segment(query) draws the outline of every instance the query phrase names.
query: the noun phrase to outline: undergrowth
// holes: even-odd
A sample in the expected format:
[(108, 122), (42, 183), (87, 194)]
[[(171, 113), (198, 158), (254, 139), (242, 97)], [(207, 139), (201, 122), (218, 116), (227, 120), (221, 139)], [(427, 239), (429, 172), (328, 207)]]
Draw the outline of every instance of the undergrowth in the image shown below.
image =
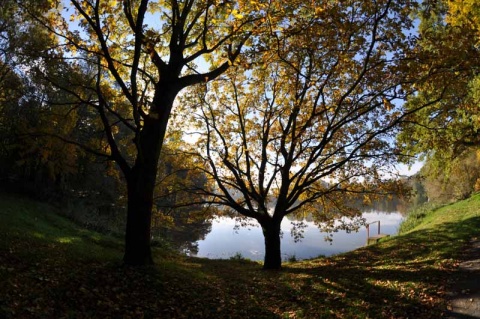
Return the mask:
[(442, 205), (433, 203), (427, 202), (411, 208), (410, 208), (405, 219), (401, 223), (399, 227), (399, 234), (405, 233), (413, 229), (422, 223), (427, 214), (431, 214), (434, 210), (438, 209)]

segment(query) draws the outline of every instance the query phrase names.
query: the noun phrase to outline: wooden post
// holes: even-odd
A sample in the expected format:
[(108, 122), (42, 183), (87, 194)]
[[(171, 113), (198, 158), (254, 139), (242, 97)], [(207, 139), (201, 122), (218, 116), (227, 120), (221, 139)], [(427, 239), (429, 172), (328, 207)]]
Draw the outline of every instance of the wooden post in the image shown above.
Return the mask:
[[(369, 243), (374, 243), (378, 242), (381, 238), (387, 237), (390, 235), (382, 234), (380, 233), (381, 229), (381, 224), (380, 220), (369, 223), (369, 224), (366, 225), (367, 231), (367, 245), (371, 244)], [(370, 236), (370, 225), (375, 223), (378, 223), (377, 233), (378, 234), (371, 237)]]

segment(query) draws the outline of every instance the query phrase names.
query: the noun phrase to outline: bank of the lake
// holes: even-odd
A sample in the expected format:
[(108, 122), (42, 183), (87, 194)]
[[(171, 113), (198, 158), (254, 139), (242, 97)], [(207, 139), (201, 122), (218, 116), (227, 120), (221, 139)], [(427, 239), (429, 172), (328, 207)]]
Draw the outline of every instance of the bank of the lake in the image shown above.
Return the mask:
[(122, 254), (122, 241), (85, 230), (57, 215), (57, 209), (24, 198), (0, 195), (0, 318), (7, 318), (128, 318), (440, 318), (446, 315), (445, 291), (455, 274), (455, 270), (459, 255), (470, 238), (477, 235), (480, 224), (480, 194), (469, 199), (428, 212), (416, 228), (375, 245), (331, 257), (285, 264), (281, 272), (262, 271), (259, 263), (242, 260), (212, 260), (204, 258), (189, 258), (160, 248), (155, 251), (156, 266), (144, 268), (122, 267), (120, 261)]

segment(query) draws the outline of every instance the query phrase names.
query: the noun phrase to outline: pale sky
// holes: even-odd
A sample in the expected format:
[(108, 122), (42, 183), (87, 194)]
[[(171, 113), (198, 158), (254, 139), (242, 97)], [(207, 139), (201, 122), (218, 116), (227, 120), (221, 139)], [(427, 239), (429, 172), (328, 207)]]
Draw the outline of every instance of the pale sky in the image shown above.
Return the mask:
[(409, 167), (408, 165), (402, 164), (397, 164), (396, 166), (398, 170), (401, 175), (411, 176), (417, 173), (422, 167), (424, 163), (420, 161), (417, 161)]

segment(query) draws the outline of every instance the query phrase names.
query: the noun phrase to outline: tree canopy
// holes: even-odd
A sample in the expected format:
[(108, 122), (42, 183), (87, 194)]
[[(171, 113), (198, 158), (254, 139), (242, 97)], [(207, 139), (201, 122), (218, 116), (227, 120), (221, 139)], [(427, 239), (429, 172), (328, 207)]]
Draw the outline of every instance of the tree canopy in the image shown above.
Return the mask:
[(399, 138), (399, 142), (410, 155), (422, 155), (436, 166), (438, 172), (444, 173), (448, 171), (453, 159), (471, 147), (478, 148), (480, 140), (478, 133), (479, 124), (480, 80), (478, 76), (480, 64), (479, 55), (480, 28), (478, 11), (479, 7), (477, 1), (425, 1), (419, 9), (418, 14), (421, 22), (419, 28), (419, 39), (417, 47), (419, 67), (411, 70), (412, 74), (417, 74), (418, 78), (423, 79), (417, 84), (418, 94), (410, 98), (407, 107), (414, 108), (427, 101), (433, 101), (429, 106), (411, 115)]

